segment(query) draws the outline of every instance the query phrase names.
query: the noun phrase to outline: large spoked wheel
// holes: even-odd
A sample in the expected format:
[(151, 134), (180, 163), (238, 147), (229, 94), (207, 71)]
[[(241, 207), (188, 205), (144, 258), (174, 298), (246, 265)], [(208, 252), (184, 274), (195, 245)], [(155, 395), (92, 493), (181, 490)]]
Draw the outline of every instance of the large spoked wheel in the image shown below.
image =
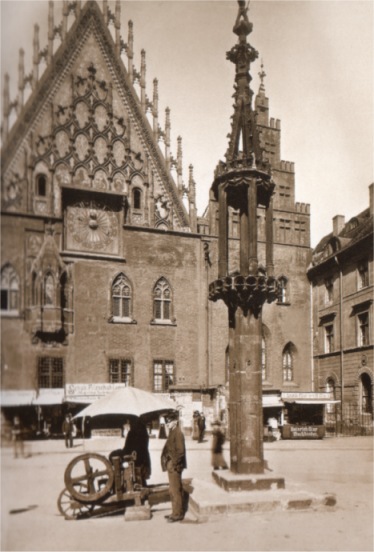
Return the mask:
[(70, 494), (70, 492), (65, 488), (60, 494), (58, 498), (57, 505), (60, 513), (68, 520), (74, 520), (82, 518), (88, 517), (92, 511), (94, 507), (92, 504), (85, 504), (80, 502)]
[(106, 499), (111, 493), (114, 480), (114, 474), (112, 465), (108, 459), (101, 455), (93, 453), (86, 453), (75, 458), (69, 463), (65, 471), (64, 481), (67, 489), (71, 495), (79, 501), (85, 503), (92, 503), (99, 502)]

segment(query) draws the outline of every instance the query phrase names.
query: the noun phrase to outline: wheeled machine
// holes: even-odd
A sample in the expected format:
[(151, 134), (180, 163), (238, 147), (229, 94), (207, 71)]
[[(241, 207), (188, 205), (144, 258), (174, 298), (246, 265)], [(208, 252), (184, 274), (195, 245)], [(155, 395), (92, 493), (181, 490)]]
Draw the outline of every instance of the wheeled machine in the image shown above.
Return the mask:
[(167, 484), (161, 485), (142, 486), (140, 471), (135, 465), (136, 455), (134, 451), (131, 455), (116, 457), (111, 461), (101, 454), (87, 453), (78, 456), (71, 461), (66, 468), (64, 476), (65, 488), (60, 494), (57, 501), (59, 512), (69, 520), (86, 519), (92, 517), (99, 517), (116, 513), (126, 512), (125, 519), (151, 519), (150, 507), (155, 504), (170, 501), (169, 487)]

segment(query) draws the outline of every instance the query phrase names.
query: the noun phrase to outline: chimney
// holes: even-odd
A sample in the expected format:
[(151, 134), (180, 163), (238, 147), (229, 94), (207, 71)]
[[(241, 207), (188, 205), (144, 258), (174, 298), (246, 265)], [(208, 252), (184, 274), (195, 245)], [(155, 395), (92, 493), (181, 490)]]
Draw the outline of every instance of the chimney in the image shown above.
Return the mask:
[(342, 215), (335, 215), (337, 216), (333, 217), (333, 236), (337, 236), (340, 234), (344, 227), (345, 223), (345, 217)]
[(374, 182), (369, 185), (369, 199), (370, 211), (370, 215), (373, 216), (374, 214)]

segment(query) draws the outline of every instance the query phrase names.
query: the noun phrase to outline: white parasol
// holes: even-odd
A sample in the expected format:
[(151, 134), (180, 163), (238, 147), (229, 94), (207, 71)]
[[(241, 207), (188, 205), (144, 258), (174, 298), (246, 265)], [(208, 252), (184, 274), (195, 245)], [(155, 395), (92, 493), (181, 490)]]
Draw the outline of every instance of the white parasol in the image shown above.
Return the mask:
[(104, 415), (114, 415), (143, 416), (160, 415), (171, 410), (174, 411), (178, 409), (177, 405), (173, 400), (133, 387), (126, 387), (117, 389), (105, 396), (97, 400), (75, 415), (73, 418)]

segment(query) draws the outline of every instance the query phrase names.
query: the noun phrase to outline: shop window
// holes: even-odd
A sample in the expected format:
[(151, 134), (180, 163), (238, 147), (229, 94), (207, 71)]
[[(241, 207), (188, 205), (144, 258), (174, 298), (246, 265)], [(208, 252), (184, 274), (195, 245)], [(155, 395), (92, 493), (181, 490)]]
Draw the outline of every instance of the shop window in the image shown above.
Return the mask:
[(369, 345), (369, 312), (364, 312), (357, 315), (357, 333), (358, 341), (357, 345), (360, 347)]
[(132, 205), (134, 209), (141, 209), (141, 204), (142, 194), (140, 189), (138, 188), (134, 188), (132, 192)]
[(174, 362), (167, 360), (156, 360), (153, 364), (153, 390), (156, 392), (168, 392), (169, 388), (174, 382)]
[(325, 353), (332, 353), (334, 350), (334, 325), (332, 324), (328, 324), (324, 326), (325, 342)]
[(370, 377), (366, 372), (360, 376), (360, 392), (361, 412), (364, 414), (373, 414), (373, 409), (372, 386), (372, 382)]
[(359, 290), (368, 286), (369, 284), (369, 277), (368, 262), (369, 261), (365, 260), (359, 263), (357, 268), (358, 276), (358, 290)]
[(171, 289), (169, 284), (165, 278), (161, 278), (157, 283), (154, 289), (153, 294), (154, 317), (153, 321), (157, 323), (168, 322), (172, 322), (172, 296)]
[(45, 197), (47, 194), (47, 179), (45, 175), (43, 174), (38, 174), (36, 177), (36, 195), (40, 197)]
[(132, 364), (131, 360), (123, 359), (109, 359), (109, 383), (123, 383), (128, 386), (132, 386), (133, 379), (132, 368)]
[(63, 358), (59, 357), (38, 357), (38, 382), (39, 388), (62, 388), (64, 385), (64, 378), (63, 367), (64, 365)]
[(332, 304), (333, 300), (333, 290), (334, 292), (333, 280), (330, 278), (325, 281), (325, 305), (329, 305)]
[(18, 314), (19, 310), (19, 279), (17, 274), (13, 267), (9, 264), (6, 264), (1, 271), (1, 310), (2, 314), (8, 313), (9, 314)]
[(124, 274), (119, 274), (113, 282), (111, 291), (112, 295), (112, 316), (114, 322), (123, 321), (131, 321), (132, 313), (132, 289), (130, 283)]
[(284, 382), (288, 382), (293, 381), (294, 377), (294, 365), (295, 349), (293, 345), (290, 343), (284, 348), (282, 356), (283, 380)]
[(278, 304), (289, 304), (289, 298), (288, 281), (286, 277), (283, 276), (278, 279)]

